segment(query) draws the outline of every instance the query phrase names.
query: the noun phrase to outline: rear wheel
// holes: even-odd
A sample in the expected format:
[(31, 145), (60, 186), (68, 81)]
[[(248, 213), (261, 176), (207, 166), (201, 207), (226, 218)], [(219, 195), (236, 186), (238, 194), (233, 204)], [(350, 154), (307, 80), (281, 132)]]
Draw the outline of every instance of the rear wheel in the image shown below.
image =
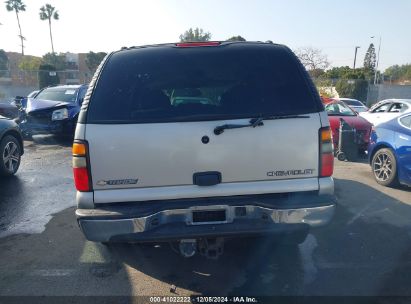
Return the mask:
[(1, 155), (0, 162), (0, 175), (6, 176), (10, 176), (15, 174), (19, 168), (21, 156), (21, 148), (18, 140), (14, 136), (8, 135), (1, 140), (0, 145), (0, 151)]
[(397, 171), (397, 167), (396, 160), (394, 154), (391, 149), (386, 148), (382, 148), (375, 153), (372, 159), (372, 163), (371, 163), (374, 176), (375, 180), (380, 184), (386, 186), (394, 186), (398, 184)]

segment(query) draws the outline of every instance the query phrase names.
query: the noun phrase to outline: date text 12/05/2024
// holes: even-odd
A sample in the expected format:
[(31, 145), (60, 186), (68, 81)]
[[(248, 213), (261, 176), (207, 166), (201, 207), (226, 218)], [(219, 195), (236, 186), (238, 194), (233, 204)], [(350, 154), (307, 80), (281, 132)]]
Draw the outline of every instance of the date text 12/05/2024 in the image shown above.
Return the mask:
[(150, 303), (258, 303), (258, 300), (254, 297), (245, 297), (241, 296), (235, 297), (215, 297), (195, 296), (191, 297), (177, 296), (167, 296), (163, 297), (150, 297), (149, 300)]

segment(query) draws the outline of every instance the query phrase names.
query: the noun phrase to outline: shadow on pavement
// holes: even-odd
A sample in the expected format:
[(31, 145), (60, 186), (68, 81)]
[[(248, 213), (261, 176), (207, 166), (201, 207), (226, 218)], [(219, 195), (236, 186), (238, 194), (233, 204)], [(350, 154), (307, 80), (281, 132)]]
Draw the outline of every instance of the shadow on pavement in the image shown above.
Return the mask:
[(281, 245), (270, 239), (240, 239), (227, 241), (224, 254), (219, 260), (207, 260), (200, 256), (184, 259), (166, 244), (155, 245), (115, 244), (107, 247), (84, 240), (75, 220), (73, 207), (54, 216), (43, 233), (36, 235), (18, 235), (0, 239), (0, 281), (4, 282), (0, 287), (0, 294), (36, 294), (53, 295), (57, 294), (76, 295), (173, 295), (170, 291), (171, 284), (177, 287), (175, 295), (203, 294), (216, 296), (229, 295), (411, 295), (410, 284), (411, 259), (410, 230), (411, 207), (364, 184), (350, 180), (336, 179), (336, 191), (339, 202), (334, 220), (326, 227), (313, 230), (305, 242), (297, 247)]
[(9, 216), (10, 212), (19, 213), (19, 209), (15, 207), (15, 200), (19, 193), (23, 192), (24, 184), (22, 180), (17, 176), (14, 175), (9, 177), (0, 177), (0, 232), (5, 231), (7, 226), (11, 224), (9, 220), (15, 216)]
[(51, 145), (57, 145), (65, 147), (71, 147), (73, 142), (73, 136), (66, 136), (46, 135), (34, 135), (31, 141), (27, 141), (27, 142), (29, 146), (36, 145), (46, 145), (44, 146)]

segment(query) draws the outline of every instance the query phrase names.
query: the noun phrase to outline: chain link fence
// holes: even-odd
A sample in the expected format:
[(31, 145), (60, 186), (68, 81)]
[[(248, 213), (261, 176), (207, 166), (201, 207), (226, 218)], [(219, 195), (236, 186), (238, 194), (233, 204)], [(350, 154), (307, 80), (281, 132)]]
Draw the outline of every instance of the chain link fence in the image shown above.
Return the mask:
[(14, 71), (4, 70), (0, 70), (0, 102), (9, 101), (16, 96), (26, 96), (31, 92), (39, 89), (39, 77), (40, 73), (46, 73), (51, 77), (56, 77), (58, 83), (63, 84), (82, 84), (89, 83), (93, 75), (87, 72), (81, 72), (78, 70), (50, 71), (34, 70), (18, 70)]

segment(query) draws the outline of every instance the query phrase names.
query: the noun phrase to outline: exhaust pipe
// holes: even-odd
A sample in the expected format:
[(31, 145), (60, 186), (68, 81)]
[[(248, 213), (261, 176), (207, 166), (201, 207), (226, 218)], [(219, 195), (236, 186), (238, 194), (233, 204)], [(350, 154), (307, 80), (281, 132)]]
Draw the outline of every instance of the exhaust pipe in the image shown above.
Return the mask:
[(184, 239), (180, 241), (179, 245), (179, 249), (180, 253), (183, 257), (188, 258), (193, 257), (197, 252), (197, 240), (195, 239)]

